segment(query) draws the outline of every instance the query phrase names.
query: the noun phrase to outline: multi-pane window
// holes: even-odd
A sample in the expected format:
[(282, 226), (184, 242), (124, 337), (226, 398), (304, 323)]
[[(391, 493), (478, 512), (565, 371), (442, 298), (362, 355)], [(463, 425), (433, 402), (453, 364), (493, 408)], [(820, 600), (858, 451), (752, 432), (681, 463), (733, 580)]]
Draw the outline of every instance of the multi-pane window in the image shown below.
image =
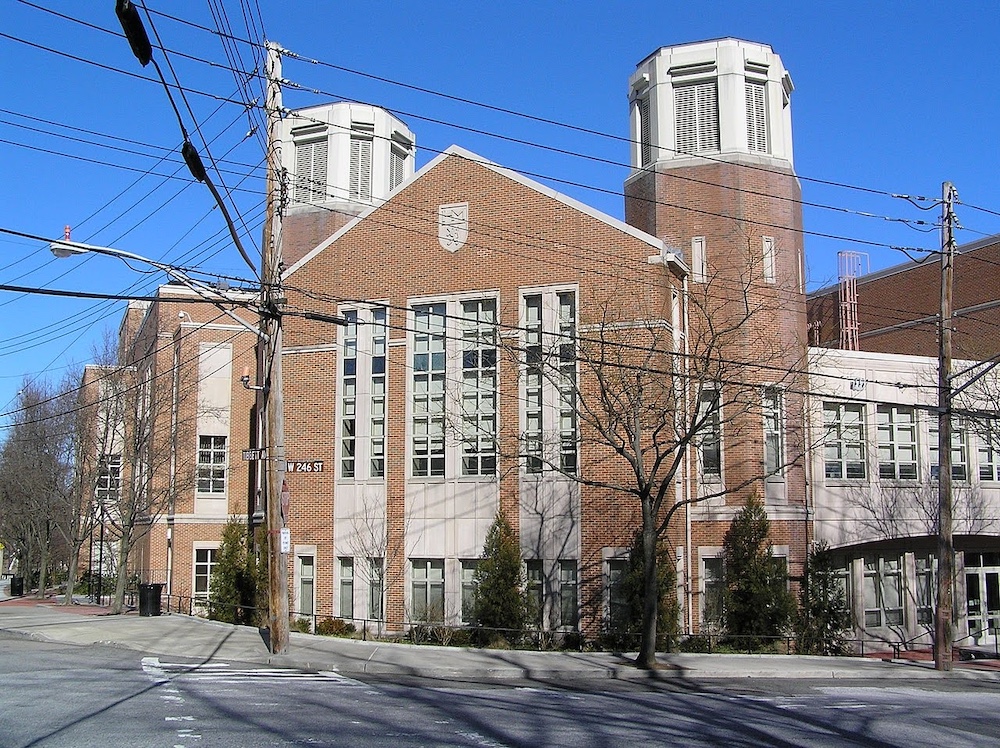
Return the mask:
[(474, 622), (475, 610), (476, 588), (476, 576), (477, 560), (463, 560), (461, 563), (461, 619), (462, 623), (470, 624)]
[(863, 590), (865, 627), (897, 626), (903, 624), (903, 603), (902, 566), (900, 557), (890, 558), (866, 556), (864, 562)]
[(674, 100), (676, 117), (675, 138), (677, 151), (681, 154), (687, 154), (719, 150), (719, 124), (718, 99), (716, 81), (710, 81), (674, 87)]
[(340, 403), (341, 407), (341, 476), (345, 478), (354, 478), (356, 473), (357, 430), (357, 385), (358, 341), (358, 311), (350, 310), (343, 314), (346, 323), (344, 330), (341, 363), (342, 374)]
[(576, 627), (578, 620), (578, 569), (576, 560), (560, 560), (559, 565), (559, 620), (558, 625), (566, 627)]
[(445, 403), (446, 359), (446, 303), (414, 305), (414, 324), (412, 374), (413, 379), (412, 460), (412, 474), (418, 477), (445, 476)]
[(637, 103), (639, 126), (640, 156), (640, 166), (646, 166), (652, 163), (652, 147), (651, 142), (652, 138), (650, 108), (650, 100), (648, 95), (638, 99)]
[(496, 299), (464, 300), (461, 305), (462, 385), (462, 475), (494, 475), (496, 471), (497, 365), (496, 321)]
[(385, 473), (385, 452), (387, 336), (387, 312), (384, 306), (343, 311), (345, 322), (342, 335), (338, 412), (340, 434), (339, 459), (341, 478), (352, 479), (383, 478)]
[(525, 296), (525, 430), (524, 435), (526, 460), (525, 464), (527, 473), (541, 473), (543, 466), (542, 456), (543, 392), (542, 314), (542, 295)]
[(628, 566), (628, 559), (609, 559), (606, 563), (606, 573), (608, 616), (609, 627), (612, 631), (622, 629), (628, 625), (628, 618), (629, 602), (623, 585)]
[(339, 613), (341, 618), (350, 619), (354, 618), (354, 561), (353, 557), (340, 557), (339, 562)]
[(213, 436), (199, 435), (198, 440), (197, 483), (197, 489), (199, 493), (221, 494), (225, 492), (226, 458), (226, 446), (227, 438), (223, 436)]
[(745, 86), (747, 126), (747, 139), (749, 151), (754, 152), (767, 153), (769, 149), (768, 145), (766, 107), (766, 93), (765, 84), (761, 82), (746, 81)]
[(1000, 481), (1000, 429), (996, 420), (989, 420), (985, 421), (977, 421), (975, 427), (978, 443), (978, 465), (979, 477), (981, 481)]
[(416, 622), (442, 622), (444, 618), (444, 561), (440, 559), (413, 559), (411, 563), (412, 581), (412, 619)]
[(197, 597), (207, 598), (209, 594), (212, 572), (215, 566), (217, 557), (217, 550), (209, 548), (195, 548), (194, 571), (194, 596)]
[(295, 180), (293, 190), (293, 198), (296, 203), (318, 203), (329, 199), (327, 195), (328, 139), (325, 135), (320, 139), (295, 143)]
[(371, 201), (372, 179), (372, 156), (374, 127), (353, 122), (350, 144), (349, 185), (349, 199), (367, 202)]
[(523, 299), (524, 339), (524, 399), (525, 405), (523, 439), (526, 473), (541, 473), (547, 465), (562, 473), (573, 474), (578, 470), (578, 431), (576, 407), (577, 383), (576, 338), (576, 293), (571, 291), (525, 295)]
[(721, 428), (719, 408), (719, 393), (717, 389), (705, 388), (699, 395), (699, 406), (698, 420), (701, 425), (699, 431), (699, 454), (702, 477), (709, 480), (721, 478)]
[(864, 405), (855, 403), (825, 402), (823, 406), (825, 437), (824, 444), (825, 478), (840, 479), (862, 479), (866, 477), (865, 450)]
[(527, 598), (529, 607), (529, 613), (533, 616), (536, 623), (540, 626), (543, 619), (544, 611), (544, 574), (543, 561), (539, 559), (531, 559), (526, 561)]
[[(951, 457), (952, 461), (951, 472), (953, 481), (965, 481), (969, 480), (968, 461), (968, 448), (965, 422), (953, 419), (952, 426), (952, 446)], [(929, 444), (931, 477), (936, 480), (940, 471), (939, 448), (939, 431), (936, 422), (930, 427), (929, 438)]]
[(884, 404), (878, 406), (876, 411), (879, 471), (879, 478), (891, 480), (917, 480), (917, 452), (916, 433), (917, 425), (915, 408), (908, 406)]
[(558, 294), (559, 368), (559, 395), (560, 471), (567, 473), (575, 473), (577, 469), (577, 458), (578, 440), (576, 416), (576, 388), (577, 382), (576, 359), (576, 300), (574, 292), (563, 292)]
[(717, 624), (722, 622), (724, 614), (724, 599), (725, 587), (723, 558), (719, 557), (702, 558), (703, 566), (703, 602), (702, 617), (704, 622)]
[(298, 613), (305, 616), (311, 616), (314, 612), (315, 563), (312, 555), (298, 556), (298, 572), (299, 596)]
[(918, 554), (915, 558), (916, 611), (918, 624), (927, 625), (933, 623), (933, 612), (936, 602), (935, 587), (936, 557), (932, 554)]
[(122, 461), (121, 454), (105, 454), (99, 458), (97, 483), (95, 489), (95, 496), (98, 506), (105, 509), (115, 505), (121, 497), (121, 477)]
[(784, 464), (784, 452), (782, 423), (783, 403), (782, 392), (777, 388), (769, 387), (764, 389), (762, 409), (764, 436), (764, 452), (765, 474), (769, 476), (780, 474)]
[(374, 620), (379, 621), (383, 619), (383, 606), (384, 584), (383, 557), (371, 557), (368, 559), (369, 565), (369, 587), (368, 610), (368, 618)]

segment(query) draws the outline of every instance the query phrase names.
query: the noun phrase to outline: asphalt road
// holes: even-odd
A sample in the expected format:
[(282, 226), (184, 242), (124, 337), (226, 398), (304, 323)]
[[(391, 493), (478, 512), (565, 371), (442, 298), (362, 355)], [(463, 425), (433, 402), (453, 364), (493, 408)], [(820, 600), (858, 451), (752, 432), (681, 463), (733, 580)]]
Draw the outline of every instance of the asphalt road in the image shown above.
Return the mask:
[(0, 635), (0, 747), (39, 746), (143, 746), (171, 748), (255, 746), (391, 746), (395, 748), (434, 746), (493, 748), (529, 746), (605, 747), (610, 746), (885, 746), (951, 748), (1000, 745), (1000, 686), (976, 681), (881, 682), (876, 684), (830, 681), (742, 681), (707, 685), (638, 682), (581, 684), (577, 687), (467, 684), (375, 681), (361, 682), (334, 674), (285, 670), (235, 663), (193, 664), (110, 647), (59, 645)]

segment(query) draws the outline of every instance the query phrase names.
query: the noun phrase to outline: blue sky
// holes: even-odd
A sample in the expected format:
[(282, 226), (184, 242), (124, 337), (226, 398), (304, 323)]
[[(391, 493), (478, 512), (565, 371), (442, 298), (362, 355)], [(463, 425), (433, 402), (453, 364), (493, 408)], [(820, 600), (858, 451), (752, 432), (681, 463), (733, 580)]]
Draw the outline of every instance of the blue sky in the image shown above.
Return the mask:
[[(265, 36), (301, 56), (345, 69), (286, 58), (283, 76), (303, 90), (285, 89), (285, 105), (293, 107), (351, 98), (395, 110), (417, 135), (419, 167), (453, 143), (532, 176), (618, 218), (623, 214), (621, 187), (627, 173), (627, 79), (637, 63), (657, 47), (730, 35), (769, 44), (781, 56), (796, 86), (792, 101), (796, 172), (803, 178), (803, 200), (828, 207), (805, 210), (806, 231), (846, 238), (805, 237), (811, 289), (836, 281), (838, 249), (868, 251), (873, 271), (907, 260), (899, 251), (858, 242), (935, 249), (938, 231), (920, 232), (892, 218), (934, 221), (940, 215), (879, 192), (938, 197), (945, 179), (958, 188), (962, 244), (1000, 231), (1000, 212), (1000, 150), (995, 142), (1000, 110), (995, 44), (1000, 35), (1000, 2), (754, 2), (324, 2), (250, 0)], [(181, 132), (163, 90), (132, 56), (114, 14), (114, 3), (0, 0), (0, 228), (56, 239), (71, 224), (73, 239), (237, 277), (252, 277), (230, 241), (205, 185), (190, 184), (177, 158)], [(261, 134), (239, 103), (248, 97), (238, 86), (220, 36), (157, 14), (153, 21), (191, 106), (178, 101), (188, 130), (204, 135), (233, 195), (247, 244), (257, 259), (262, 209)], [(57, 380), (92, 357), (92, 348), (106, 329), (116, 330), (123, 304), (0, 292), (0, 424), (6, 423), (24, 378)], [(102, 257), (55, 261), (44, 242), (0, 233), (0, 284), (115, 294), (148, 294), (164, 277)], [(233, 37), (247, 39), (243, 8), (237, 0), (150, 0), (148, 7), (214, 30), (219, 18), (228, 19)], [(358, 72), (607, 134), (598, 136), (506, 115), (379, 81)], [(253, 69), (251, 48), (237, 40), (241, 68)]]

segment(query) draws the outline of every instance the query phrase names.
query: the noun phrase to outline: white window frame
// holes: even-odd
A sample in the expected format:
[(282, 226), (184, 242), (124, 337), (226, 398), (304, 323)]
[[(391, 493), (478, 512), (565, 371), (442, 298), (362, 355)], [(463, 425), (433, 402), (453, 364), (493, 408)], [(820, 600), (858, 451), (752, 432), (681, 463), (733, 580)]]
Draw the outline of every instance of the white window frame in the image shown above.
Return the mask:
[[(700, 555), (700, 561), (699, 590), (701, 594), (700, 609), (700, 618), (701, 624), (720, 625), (724, 619), (725, 612), (724, 603), (725, 573), (723, 557), (718, 549), (708, 554)], [(709, 603), (718, 610), (709, 611)], [(711, 566), (712, 574), (708, 573)]]
[(774, 237), (766, 236), (762, 236), (762, 266), (763, 276), (765, 283), (772, 284), (776, 283), (777, 278), (776, 267), (776, 242)]
[(701, 283), (707, 282), (708, 274), (707, 249), (707, 241), (705, 236), (696, 236), (691, 238), (691, 278), (692, 282)]
[[(199, 496), (221, 497), (226, 495), (227, 491), (228, 451), (228, 439), (227, 435), (209, 434), (199, 434), (197, 438), (196, 475), (196, 489)], [(209, 457), (208, 461), (202, 460), (205, 455)], [(221, 461), (215, 459), (221, 456)]]
[(438, 558), (411, 559), (411, 618), (413, 623), (443, 623), (445, 619), (445, 602), (446, 580), (444, 559)]
[[(218, 555), (219, 543), (195, 543), (192, 548), (192, 597), (203, 600), (208, 600), (210, 592), (212, 572), (218, 562)], [(205, 553), (206, 561), (199, 561), (199, 553)], [(199, 582), (202, 578), (204, 582), (204, 589), (199, 591)]]
[(116, 507), (121, 497), (122, 475), (122, 455), (118, 453), (109, 453), (101, 456), (98, 462), (98, 474), (95, 489), (95, 497), (97, 505), (103, 513)]
[(558, 570), (559, 574), (558, 601), (557, 611), (559, 615), (558, 626), (564, 629), (576, 629), (579, 624), (579, 571), (577, 559), (559, 559), (558, 564)]
[[(698, 421), (705, 420), (699, 432), (697, 443), (698, 469), (702, 482), (713, 483), (722, 483), (723, 477), (724, 452), (723, 447), (721, 392), (717, 387), (703, 387), (698, 396)], [(717, 469), (705, 469), (708, 462), (706, 456), (712, 448), (713, 442), (715, 457), (713, 461), (717, 463)]]
[(995, 482), (1000, 481), (1000, 419), (981, 419), (972, 423), (976, 435), (977, 445), (977, 474), (981, 482)]
[(338, 479), (345, 481), (381, 483), (385, 481), (388, 395), (388, 311), (384, 305), (373, 304), (349, 308), (341, 308), (340, 313), (349, 323), (340, 330), (338, 365), (336, 426), (336, 467)]
[(824, 451), (824, 476), (827, 481), (867, 481), (868, 475), (866, 433), (866, 410), (864, 404), (839, 401), (823, 401)]
[(913, 406), (886, 403), (876, 405), (876, 447), (878, 458), (878, 475), (880, 480), (899, 481), (917, 481), (919, 476), (917, 431), (918, 427), (917, 411)]
[[(969, 445), (967, 424), (964, 419), (952, 418), (952, 481), (966, 483), (970, 481)], [(933, 416), (930, 423), (928, 444), (930, 477), (933, 481), (938, 481), (940, 464), (939, 455), (939, 430), (936, 416)]]
[(295, 548), (295, 577), (294, 575), (296, 613), (311, 620), (316, 612), (316, 558), (315, 547)]
[(329, 189), (329, 142), (328, 135), (325, 130), (321, 133), (314, 133), (294, 140), (295, 160), (295, 178), (292, 191), (293, 201), (302, 204), (315, 204), (330, 200)]
[(684, 155), (720, 151), (720, 120), (718, 100), (718, 88), (716, 78), (710, 80), (679, 83), (674, 84), (675, 138), (675, 148), (678, 155)]
[(764, 440), (764, 458), (765, 476), (772, 479), (781, 478), (784, 473), (785, 454), (784, 403), (784, 391), (777, 386), (768, 386), (763, 389), (762, 396), (762, 421)]
[(345, 620), (354, 620), (355, 604), (355, 558), (351, 556), (339, 556), (337, 560), (337, 594), (338, 616)]

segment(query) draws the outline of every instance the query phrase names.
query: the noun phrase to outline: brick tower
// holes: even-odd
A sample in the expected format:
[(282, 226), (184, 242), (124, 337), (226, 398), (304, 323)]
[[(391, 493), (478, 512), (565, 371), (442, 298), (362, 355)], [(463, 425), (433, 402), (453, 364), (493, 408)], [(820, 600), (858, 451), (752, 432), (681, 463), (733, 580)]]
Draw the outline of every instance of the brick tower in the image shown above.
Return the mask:
[(790, 104), (792, 82), (779, 57), (767, 45), (728, 38), (658, 49), (640, 63), (629, 81), (632, 171), (625, 185), (625, 221), (659, 238), (684, 256), (690, 269), (687, 288), (685, 358), (693, 408), (718, 409), (694, 449), (686, 491), (705, 500), (692, 505), (682, 527), (673, 527), (671, 536), (684, 563), (688, 625), (697, 628), (711, 617), (713, 576), (721, 570), (718, 554), (729, 522), (751, 493), (764, 500), (770, 519), (774, 552), (787, 558), (791, 575), (799, 574), (808, 536), (803, 446), (806, 327), (800, 186), (793, 170)]

